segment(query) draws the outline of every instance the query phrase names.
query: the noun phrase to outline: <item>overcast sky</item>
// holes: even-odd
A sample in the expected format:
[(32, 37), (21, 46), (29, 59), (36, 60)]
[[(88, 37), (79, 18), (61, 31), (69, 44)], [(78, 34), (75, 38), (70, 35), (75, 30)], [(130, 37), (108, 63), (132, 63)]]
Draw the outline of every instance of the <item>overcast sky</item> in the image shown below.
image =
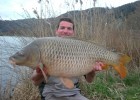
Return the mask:
[[(39, 0), (0, 0), (0, 19), (7, 20), (12, 20), (28, 18), (29, 17), (27, 13), (29, 13), (30, 17), (33, 18), (31, 17), (35, 18), (35, 15), (33, 13), (33, 9), (37, 9), (38, 11), (39, 12), (41, 8), (42, 7), (44, 12), (47, 12), (43, 15), (47, 17), (57, 16), (68, 11), (75, 10), (73, 9), (78, 10), (83, 9), (81, 10), (87, 9), (93, 7), (93, 0), (82, 0), (83, 2), (82, 6), (80, 6), (80, 2), (76, 3), (76, 1), (81, 1), (79, 0), (41, 0), (44, 1), (49, 1), (49, 3), (46, 3), (46, 7), (44, 2), (42, 2), (42, 3), (43, 6), (41, 6), (41, 3), (38, 3)], [(97, 0), (96, 5), (96, 7), (117, 7), (125, 4), (134, 2), (139, 0)]]

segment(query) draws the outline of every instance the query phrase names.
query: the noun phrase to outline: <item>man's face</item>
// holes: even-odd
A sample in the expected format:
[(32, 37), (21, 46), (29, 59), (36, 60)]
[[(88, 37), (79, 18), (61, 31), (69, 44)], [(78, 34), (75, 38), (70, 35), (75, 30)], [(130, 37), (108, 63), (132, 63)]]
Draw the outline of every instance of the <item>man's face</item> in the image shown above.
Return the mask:
[(56, 35), (61, 37), (66, 36), (73, 36), (74, 34), (73, 24), (69, 22), (65, 21), (61, 21), (57, 30), (56, 31)]

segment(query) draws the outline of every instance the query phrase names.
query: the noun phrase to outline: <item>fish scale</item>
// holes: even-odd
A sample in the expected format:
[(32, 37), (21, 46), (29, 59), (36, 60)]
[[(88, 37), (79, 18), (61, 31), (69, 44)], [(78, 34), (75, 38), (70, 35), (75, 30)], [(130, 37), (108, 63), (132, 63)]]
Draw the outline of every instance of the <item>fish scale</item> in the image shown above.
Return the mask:
[[(84, 42), (66, 39), (62, 40), (61, 38), (60, 40), (56, 40), (59, 41), (56, 45), (55, 39), (54, 44), (54, 46), (53, 43), (52, 41), (51, 45), (53, 45), (53, 46), (49, 46), (51, 52), (52, 51), (53, 51), (53, 55), (52, 52), (49, 54), (48, 54), (50, 61), (47, 62), (51, 64), (49, 64), (47, 64), (46, 61), (42, 62), (46, 64), (46, 65), (61, 66), (59, 67), (55, 67), (53, 68), (52, 66), (48, 66), (48, 69), (50, 73), (51, 71), (50, 75), (51, 74), (55, 76), (57, 76), (58, 72), (61, 73), (65, 72), (65, 74), (66, 76), (68, 72), (70, 75), (71, 76), (77, 76), (77, 73), (73, 73), (75, 72), (75, 68), (77, 68), (81, 69), (78, 74), (81, 73), (80, 75), (84, 73), (88, 70), (88, 72), (91, 71), (92, 68), (93, 70), (92, 65), (96, 62), (92, 59), (93, 57), (89, 56), (93, 53), (90, 53), (91, 49), (91, 45)], [(54, 65), (51, 63), (55, 63), (55, 65)], [(42, 52), (43, 54), (43, 49), (42, 48)], [(54, 58), (58, 58), (59, 59), (54, 59)], [(45, 55), (45, 54), (42, 55), (46, 56)], [(42, 58), (45, 59), (47, 58)], [(95, 54), (94, 52), (93, 54)], [(89, 67), (86, 67), (87, 66)], [(50, 69), (52, 70), (49, 70)]]
[[(112, 65), (116, 71), (120, 74), (121, 77), (125, 77), (126, 75), (126, 68), (123, 66), (121, 65), (124, 65), (130, 61), (128, 60), (130, 60), (128, 56), (124, 56), (110, 51), (105, 48), (98, 45), (94, 43), (87, 42), (85, 41), (67, 38), (57, 37), (43, 37), (45, 38), (41, 38), (37, 39), (31, 43), (26, 46), (20, 51), (19, 51), (10, 57), (9, 59), (17, 65), (26, 66), (35, 69), (35, 68), (39, 62), (40, 63), (44, 64), (47, 68), (48, 72), (49, 75), (63, 77), (72, 77), (84, 75), (88, 73), (94, 69), (93, 66), (96, 62), (97, 61), (102, 61), (106, 66), (103, 66), (103, 69), (109, 68), (107, 66)], [(19, 55), (21, 51), (25, 54), (21, 56)], [(127, 59), (125, 60), (119, 60), (121, 59)], [(125, 69), (124, 71), (120, 69)], [(120, 62), (120, 61), (124, 61), (125, 62)]]

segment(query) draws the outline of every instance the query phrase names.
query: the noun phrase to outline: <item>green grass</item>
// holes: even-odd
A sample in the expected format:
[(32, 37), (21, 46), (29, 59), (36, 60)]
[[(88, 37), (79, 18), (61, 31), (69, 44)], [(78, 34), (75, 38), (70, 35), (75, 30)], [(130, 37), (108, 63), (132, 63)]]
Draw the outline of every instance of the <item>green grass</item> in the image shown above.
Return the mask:
[(118, 77), (119, 76), (114, 76), (110, 74), (106, 74), (101, 72), (102, 73), (97, 74), (95, 79), (93, 80), (95, 81), (90, 84), (81, 83), (81, 87), (80, 85), (83, 94), (91, 100), (139, 100), (140, 96), (140, 73), (136, 71), (134, 72), (129, 72), (128, 76), (124, 79), (123, 80)]

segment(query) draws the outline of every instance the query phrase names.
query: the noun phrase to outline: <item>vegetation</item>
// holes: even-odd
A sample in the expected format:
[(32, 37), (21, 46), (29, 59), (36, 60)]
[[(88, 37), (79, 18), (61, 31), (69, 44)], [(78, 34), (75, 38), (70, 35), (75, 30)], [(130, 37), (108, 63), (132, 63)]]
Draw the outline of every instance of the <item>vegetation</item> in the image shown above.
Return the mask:
[(81, 88), (84, 95), (85, 95), (91, 100), (138, 100), (140, 96), (140, 91), (139, 86), (140, 88), (139, 82), (140, 84), (140, 78), (139, 80), (140, 73), (138, 71), (134, 71), (135, 73), (135, 74), (130, 71), (128, 76), (123, 80), (122, 80), (116, 76), (111, 74), (112, 73), (99, 73), (97, 74), (94, 82), (92, 82), (92, 84), (88, 85), (90, 84), (81, 84)]
[[(33, 36), (38, 37), (49, 36), (53, 36), (56, 23), (57, 23), (57, 19), (64, 16), (71, 17), (74, 21), (76, 26), (75, 27), (76, 35), (77, 37), (87, 39), (96, 42), (96, 43), (106, 47), (111, 50), (129, 55), (132, 59), (128, 66), (127, 65), (128, 70), (128, 74), (126, 78), (122, 80), (119, 77), (111, 67), (108, 71), (97, 72), (96, 76), (94, 80), (91, 84), (86, 83), (85, 81), (81, 81), (80, 85), (81, 91), (83, 94), (91, 100), (139, 100), (140, 96), (140, 72), (139, 74), (140, 66), (140, 43), (139, 45), (140, 39), (140, 24), (139, 26), (140, 8), (136, 4), (140, 3), (139, 2), (135, 3), (135, 7), (130, 7), (134, 10), (133, 13), (128, 14), (126, 18), (125, 14), (121, 16), (123, 17), (116, 18), (116, 16), (114, 12), (114, 8), (108, 9), (109, 8), (104, 8), (105, 10), (98, 8), (100, 9), (93, 9), (95, 8), (90, 9), (88, 13), (83, 12), (85, 11), (80, 11), (77, 16), (77, 11), (73, 11), (73, 13), (68, 13), (61, 16), (56, 17), (55, 22), (54, 19), (49, 19), (51, 20), (51, 24), (46, 24), (49, 26), (46, 26), (45, 22), (47, 21), (43, 19), (43, 16), (39, 15), (36, 10), (35, 13), (37, 15), (38, 20), (35, 27), (30, 29), (23, 28), (14, 32), (13, 35), (17, 35), (20, 31), (20, 35), (25, 36)], [(0, 99), (3, 100), (40, 100), (40, 96), (38, 90), (38, 88), (33, 85), (30, 80), (28, 74), (25, 78), (21, 78), (20, 84), (18, 84), (14, 90), (13, 95), (11, 95), (10, 82), (6, 88), (4, 93), (0, 92)], [(0, 87), (1, 89), (1, 84)]]

